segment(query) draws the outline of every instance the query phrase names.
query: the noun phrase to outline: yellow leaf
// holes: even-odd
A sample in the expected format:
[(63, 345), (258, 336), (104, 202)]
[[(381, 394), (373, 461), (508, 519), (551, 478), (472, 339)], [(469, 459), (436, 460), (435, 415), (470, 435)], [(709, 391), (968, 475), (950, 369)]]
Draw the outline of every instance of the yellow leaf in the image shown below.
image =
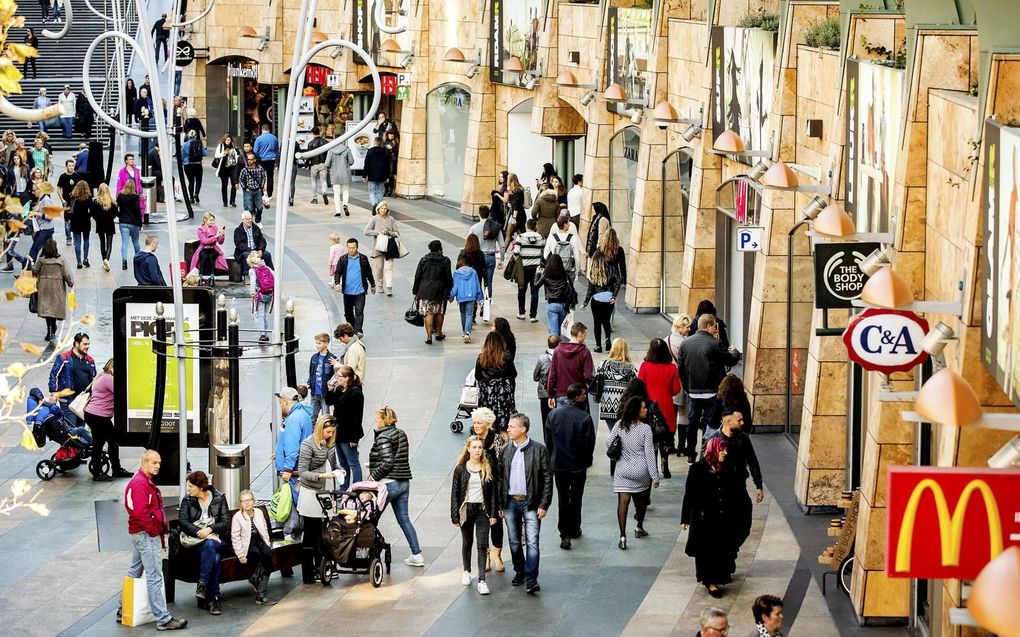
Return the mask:
[(59, 398), (64, 398), (72, 395), (76, 392), (71, 388), (65, 388), (54, 393)]
[(26, 503), (25, 506), (38, 515), (45, 517), (49, 516), (50, 512), (49, 508), (45, 505), (40, 503)]
[(49, 205), (47, 206), (43, 206), (42, 210), (44, 214), (47, 218), (54, 219), (59, 218), (64, 211), (69, 210), (69, 208), (57, 205)]
[(8, 53), (10, 58), (19, 63), (23, 62), (27, 58), (34, 58), (38, 56), (38, 51), (33, 47), (24, 44), (12, 43), (8, 43), (7, 47)]
[(8, 302), (12, 301), (19, 296), (12, 290), (6, 290), (5, 289), (4, 294)]
[(19, 94), (22, 92), (20, 82), (23, 76), (20, 70), (18, 70), (8, 58), (0, 58), (0, 92), (7, 94)]
[(94, 315), (90, 314), (85, 314), (80, 320), (81, 323), (86, 326), (90, 326), (95, 323), (95, 319)]
[(37, 345), (31, 343), (23, 342), (20, 344), (23, 350), (30, 354), (37, 356), (41, 355), (43, 353), (43, 349)]
[(20, 498), (30, 491), (31, 487), (29, 481), (26, 479), (20, 479), (14, 481), (11, 486), (11, 490), (14, 498)]
[[(19, 220), (15, 219), (7, 219), (6, 223), (9, 229), (13, 231), (19, 230), (23, 230), (26, 226), (26, 224)], [(21, 208), (23, 211), (23, 205)]]
[(13, 22), (12, 26), (16, 28), (23, 28), (25, 24), (25, 20), (26, 20), (24, 16), (14, 16)]
[(15, 377), (20, 379), (27, 371), (27, 367), (23, 363), (19, 362), (14, 362), (8, 366), (6, 372)]
[(21, 440), (21, 446), (25, 449), (29, 451), (37, 451), (39, 448), (31, 431), (26, 429), (23, 433)]
[(37, 291), (37, 280), (30, 270), (25, 270), (14, 280), (14, 291), (22, 297), (27, 297)]
[(67, 301), (69, 309), (73, 310), (77, 307), (76, 298), (76, 294), (73, 290), (67, 294)]

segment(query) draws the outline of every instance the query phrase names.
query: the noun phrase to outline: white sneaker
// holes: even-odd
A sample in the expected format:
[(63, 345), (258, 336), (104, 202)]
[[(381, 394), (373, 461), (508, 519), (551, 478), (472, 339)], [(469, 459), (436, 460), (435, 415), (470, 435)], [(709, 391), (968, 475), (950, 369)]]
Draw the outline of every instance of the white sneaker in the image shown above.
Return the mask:
[(480, 595), (489, 595), (489, 589), (485, 581), (479, 581), (477, 585), (477, 590)]
[(417, 554), (413, 554), (404, 560), (405, 565), (417, 567), (425, 567), (425, 563), (422, 553)]
[(470, 334), (464, 334), (463, 337), (463, 342), (465, 343), (469, 343), (471, 342), (471, 338)]
[(531, 323), (537, 323), (539, 319), (537, 318), (530, 318), (529, 321)]
[(470, 585), (473, 579), (469, 571), (464, 571), (462, 575), (462, 579), (461, 581), (462, 585), (466, 586)]

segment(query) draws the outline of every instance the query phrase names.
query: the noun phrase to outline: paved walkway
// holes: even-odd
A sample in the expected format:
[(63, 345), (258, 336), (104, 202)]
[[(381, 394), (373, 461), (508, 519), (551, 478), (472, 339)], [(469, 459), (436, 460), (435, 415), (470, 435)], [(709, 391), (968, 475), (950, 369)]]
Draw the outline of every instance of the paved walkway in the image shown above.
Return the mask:
[[(646, 540), (631, 539), (626, 553), (616, 549), (615, 503), (604, 450), (605, 426), (600, 427), (595, 466), (590, 470), (584, 510), (584, 535), (569, 552), (558, 548), (555, 505), (542, 526), (541, 594), (534, 599), (509, 585), (510, 573), (490, 573), (491, 595), (486, 598), (460, 585), (460, 533), (448, 521), (451, 467), (465, 437), (449, 431), (465, 375), (473, 364), (480, 345), (460, 343), (456, 309), (449, 316), (446, 342), (425, 346), (421, 331), (400, 320), (408, 304), (414, 267), (429, 240), (439, 237), (453, 254), (467, 228), (454, 211), (426, 202), (395, 201), (393, 207), (412, 256), (398, 263), (394, 297), (369, 297), (366, 310), (367, 378), (366, 413), (384, 404), (394, 407), (411, 442), (413, 479), (410, 509), (424, 549), (426, 569), (405, 567), (406, 543), (391, 515), (385, 514), (381, 532), (395, 545), (393, 570), (380, 589), (373, 589), (364, 577), (342, 576), (328, 587), (273, 577), (269, 591), (283, 600), (273, 608), (254, 607), (247, 583), (224, 585), (223, 616), (215, 618), (193, 607), (191, 585), (179, 584), (174, 612), (204, 634), (261, 635), (293, 630), (309, 636), (352, 632), (375, 635), (694, 635), (699, 611), (711, 604), (732, 610), (733, 636), (751, 632), (750, 602), (761, 593), (795, 596), (784, 633), (793, 637), (831, 637), (849, 629), (835, 626), (815, 580), (795, 577), (802, 550), (782, 511), (769, 492), (769, 460), (765, 457), (766, 502), (755, 506), (753, 532), (740, 554), (737, 577), (722, 600), (713, 600), (693, 579), (693, 561), (682, 552), (686, 536), (678, 530), (686, 464), (681, 462), (653, 495)], [(14, 479), (28, 478), (53, 513), (44, 519), (21, 509), (0, 520), (0, 608), (4, 608), (4, 635), (121, 635), (129, 631), (114, 623), (120, 584), (128, 559), (127, 551), (97, 551), (95, 501), (119, 501), (124, 483), (92, 483), (84, 467), (44, 484), (35, 479), (34, 466), (42, 455), (17, 448), (18, 429), (3, 424), (0, 433), (0, 488), (6, 493)], [(296, 301), (301, 350), (298, 371), (312, 348), (312, 336), (340, 321), (337, 295), (325, 286), (329, 232), (361, 238), (369, 213), (357, 198), (350, 217), (334, 219), (331, 208), (310, 205), (302, 183), (290, 228), (286, 256), (270, 244), (277, 264), (284, 258), (289, 293)], [(242, 364), (243, 436), (252, 448), (252, 484), (260, 498), (270, 495), (269, 440), (271, 369), (268, 362), (252, 361)], [(515, 290), (499, 280), (494, 305), (497, 315), (509, 316), (519, 342), (517, 406), (538, 422), (538, 405), (530, 372), (545, 343), (546, 325), (516, 321)], [(115, 286), (133, 282), (129, 272), (94, 267), (76, 272), (79, 303), (100, 318), (93, 331), (92, 355), (100, 362), (111, 356), (109, 294)], [(0, 364), (32, 358), (13, 343), (39, 342), (45, 326), (18, 301), (0, 304), (0, 321), (12, 334)], [(664, 334), (668, 326), (660, 317), (619, 312), (615, 327), (639, 353), (652, 336)], [(224, 288), (247, 321), (248, 299), (241, 285)], [(218, 182), (209, 178), (202, 200), (219, 214)], [(196, 469), (207, 466), (206, 452), (193, 449), (188, 456)], [(126, 467), (136, 468), (140, 449), (125, 449)], [(236, 225), (239, 209), (228, 209), (221, 216)], [(29, 376), (30, 385), (46, 383), (40, 371)], [(845, 597), (830, 592), (830, 603), (846, 605)], [(160, 263), (167, 263), (165, 240), (159, 251)], [(181, 232), (193, 236), (195, 222)], [(73, 263), (71, 248), (61, 248)]]

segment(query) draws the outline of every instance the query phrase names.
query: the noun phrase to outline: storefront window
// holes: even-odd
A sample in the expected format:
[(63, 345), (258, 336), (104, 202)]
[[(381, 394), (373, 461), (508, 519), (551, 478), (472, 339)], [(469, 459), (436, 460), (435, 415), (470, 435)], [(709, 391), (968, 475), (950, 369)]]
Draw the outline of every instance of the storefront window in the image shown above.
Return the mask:
[(682, 269), (685, 229), (689, 199), (693, 160), (687, 149), (678, 149), (666, 157), (662, 166), (662, 189), (663, 195), (661, 213), (662, 230), (661, 235), (661, 294), (660, 309), (662, 314), (672, 322), (679, 313), (687, 313), (689, 309), (678, 307)]
[(471, 95), (467, 88), (458, 84), (445, 84), (432, 91), (427, 97), (427, 156), (426, 179), (428, 196), (460, 208), (463, 192), (465, 153)]
[(222, 122), (223, 131), (210, 131), (210, 135), (217, 137), (228, 132), (240, 140), (249, 140), (258, 134), (262, 123), (273, 123), (273, 86), (259, 83), (259, 65), (256, 61), (240, 57), (219, 59), (206, 65), (207, 122)]
[(609, 208), (612, 225), (616, 231), (621, 245), (629, 252), (631, 221), (634, 209), (634, 204), (640, 143), (640, 136), (638, 127), (627, 127), (616, 134), (610, 141), (610, 176), (609, 183), (610, 195)]

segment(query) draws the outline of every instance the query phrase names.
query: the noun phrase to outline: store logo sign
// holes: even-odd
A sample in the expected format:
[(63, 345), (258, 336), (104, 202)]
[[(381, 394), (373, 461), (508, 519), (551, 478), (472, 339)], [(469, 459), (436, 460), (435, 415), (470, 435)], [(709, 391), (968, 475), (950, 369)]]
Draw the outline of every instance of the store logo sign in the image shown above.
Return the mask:
[(973, 579), (988, 562), (1001, 554), (1007, 546), (1020, 544), (1020, 480), (1020, 472), (1002, 470), (895, 466), (889, 469), (886, 554), (886, 573), (892, 577)]
[(246, 79), (252, 79), (257, 81), (259, 78), (259, 64), (240, 64), (228, 63), (227, 71), (229, 77), (234, 77)]
[(861, 365), (864, 369), (889, 374), (899, 371), (908, 371), (926, 359), (928, 354), (920, 348), (920, 343), (930, 328), (926, 320), (911, 312), (897, 310), (869, 309), (852, 320), (844, 332), (843, 339), (850, 359)]
[(872, 252), (880, 247), (878, 243), (821, 243), (816, 246), (814, 258), (815, 278), (815, 307), (822, 309), (852, 308), (852, 301), (859, 298), (868, 277), (860, 268), (860, 263)]

